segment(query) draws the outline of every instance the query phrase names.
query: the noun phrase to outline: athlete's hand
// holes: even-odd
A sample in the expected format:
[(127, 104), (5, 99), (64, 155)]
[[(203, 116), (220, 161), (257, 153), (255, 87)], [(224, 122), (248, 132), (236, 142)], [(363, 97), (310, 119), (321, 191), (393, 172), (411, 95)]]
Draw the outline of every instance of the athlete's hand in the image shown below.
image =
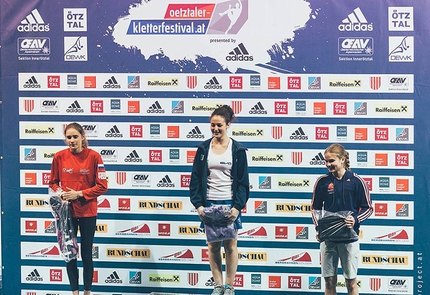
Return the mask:
[(355, 223), (355, 220), (353, 216), (351, 215), (349, 215), (349, 216), (345, 218), (345, 222), (347, 227), (349, 228), (353, 228)]
[(204, 208), (205, 207), (201, 206), (197, 208), (197, 212), (199, 217), (204, 223), (207, 222), (206, 217), (205, 219)]
[(237, 218), (239, 214), (239, 209), (238, 211), (235, 207), (231, 208), (230, 214), (226, 217), (229, 223), (234, 223)]
[(69, 201), (73, 201), (78, 199), (78, 198), (82, 197), (82, 192), (80, 191), (76, 191), (68, 187), (67, 186), (68, 191), (63, 191), (60, 196), (63, 200)]

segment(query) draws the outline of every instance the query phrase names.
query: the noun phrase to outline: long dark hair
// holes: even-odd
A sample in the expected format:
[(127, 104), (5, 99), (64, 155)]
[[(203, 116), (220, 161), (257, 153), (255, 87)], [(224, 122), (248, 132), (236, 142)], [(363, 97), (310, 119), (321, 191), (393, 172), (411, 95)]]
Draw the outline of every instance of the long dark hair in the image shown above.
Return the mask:
[(230, 106), (228, 105), (222, 105), (213, 111), (210, 117), (211, 118), (216, 115), (223, 117), (226, 123), (227, 125), (236, 119), (234, 112)]

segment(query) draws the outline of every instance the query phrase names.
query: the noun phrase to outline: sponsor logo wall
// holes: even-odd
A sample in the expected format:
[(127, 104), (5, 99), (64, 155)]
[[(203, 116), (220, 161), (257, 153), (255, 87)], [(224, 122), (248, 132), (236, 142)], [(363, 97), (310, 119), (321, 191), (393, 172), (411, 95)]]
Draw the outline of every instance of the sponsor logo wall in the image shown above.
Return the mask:
[[(142, 294), (157, 292), (209, 293), (214, 284), (209, 268), (205, 234), (188, 196), (192, 164), (198, 143), (210, 138), (209, 116), (219, 105), (230, 104), (238, 118), (229, 129), (230, 135), (247, 146), (252, 196), (242, 212), (245, 227), (238, 232), (239, 266), (234, 285), (238, 294), (324, 293), (324, 281), (320, 273), (320, 257), (310, 213), (313, 184), (325, 172), (324, 149), (334, 141), (343, 144), (349, 152), (352, 169), (369, 185), (375, 212), (361, 227), (358, 287), (361, 294), (425, 294), (429, 244), (422, 221), (428, 211), (427, 179), (428, 133), (428, 89), (423, 85), (424, 51), (430, 44), (421, 36), (430, 29), (422, 17), (430, 5), (399, 1), (395, 5), (386, 1), (351, 1), (345, 3), (310, 0), (274, 0), (269, 4), (251, 0), (201, 1), (113, 1), (111, 5), (82, 1), (73, 5), (48, 1), (22, 5), (13, 0), (1, 7), (14, 18), (2, 17), (2, 81), (3, 171), (2, 175), (3, 245), (3, 290), (8, 294), (35, 295), (68, 294), (67, 272), (59, 254), (54, 224), (49, 205), (48, 188), (50, 165), (56, 152), (64, 148), (63, 131), (66, 124), (77, 121), (83, 125), (91, 148), (99, 152), (104, 160), (110, 190), (98, 199), (98, 216), (93, 254), (95, 264), (93, 291), (95, 295)], [(345, 279), (339, 275), (338, 291), (346, 293)]]

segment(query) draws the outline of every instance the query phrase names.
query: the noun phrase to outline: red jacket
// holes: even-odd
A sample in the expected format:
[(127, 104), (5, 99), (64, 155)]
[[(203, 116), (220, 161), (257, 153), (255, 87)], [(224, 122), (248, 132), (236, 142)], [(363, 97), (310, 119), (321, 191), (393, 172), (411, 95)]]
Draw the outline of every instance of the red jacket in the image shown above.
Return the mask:
[(77, 191), (82, 191), (84, 197), (76, 200), (72, 202), (73, 217), (92, 217), (97, 216), (97, 197), (103, 194), (107, 191), (107, 182), (105, 168), (100, 154), (95, 151), (85, 147), (79, 154), (74, 154), (68, 149), (60, 151), (55, 154), (52, 162), (50, 180), (48, 186), (56, 192), (60, 187), (63, 191), (68, 191), (67, 187)]

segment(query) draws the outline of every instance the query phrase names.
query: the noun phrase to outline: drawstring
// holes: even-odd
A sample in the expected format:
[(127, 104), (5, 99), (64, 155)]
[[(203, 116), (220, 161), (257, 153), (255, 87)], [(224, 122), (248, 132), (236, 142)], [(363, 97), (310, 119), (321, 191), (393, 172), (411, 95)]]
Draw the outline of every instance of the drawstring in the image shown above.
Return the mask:
[(343, 179), (344, 175), (342, 178), (342, 194), (343, 204), (346, 205), (345, 201), (344, 192), (344, 180)]

